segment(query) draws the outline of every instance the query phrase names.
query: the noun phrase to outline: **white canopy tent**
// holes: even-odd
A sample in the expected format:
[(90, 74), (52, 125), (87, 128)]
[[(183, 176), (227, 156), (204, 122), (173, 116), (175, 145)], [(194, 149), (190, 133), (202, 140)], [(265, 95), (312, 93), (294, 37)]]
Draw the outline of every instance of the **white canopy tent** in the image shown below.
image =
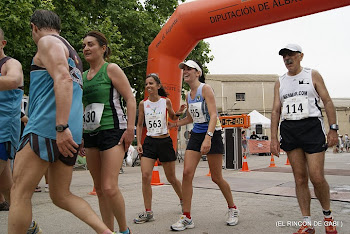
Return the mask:
[(248, 114), (250, 117), (250, 121), (251, 125), (250, 128), (255, 128), (257, 124), (261, 124), (263, 128), (270, 128), (271, 122), (271, 120), (258, 112), (259, 111), (254, 110)]

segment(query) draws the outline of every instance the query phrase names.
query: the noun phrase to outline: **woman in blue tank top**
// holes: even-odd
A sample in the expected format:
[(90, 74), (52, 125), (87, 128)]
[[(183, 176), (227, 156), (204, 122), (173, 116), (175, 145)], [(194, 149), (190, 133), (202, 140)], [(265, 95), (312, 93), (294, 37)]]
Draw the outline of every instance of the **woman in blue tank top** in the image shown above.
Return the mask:
[(217, 113), (214, 93), (211, 87), (205, 83), (205, 78), (200, 64), (192, 60), (187, 61), (179, 64), (179, 68), (183, 70), (183, 79), (189, 85), (191, 90), (187, 95), (187, 106), (188, 104), (187, 114), (185, 118), (173, 124), (169, 123), (169, 127), (176, 127), (188, 124), (193, 122), (193, 127), (189, 141), (186, 150), (182, 184), (183, 198), (183, 214), (177, 222), (171, 226), (171, 230), (181, 231), (190, 228), (195, 228), (190, 214), (191, 210), (191, 201), (193, 192), (192, 183), (196, 168), (202, 155), (207, 155), (208, 162), (211, 173), (212, 181), (218, 185), (226, 200), (229, 210), (226, 224), (232, 226), (237, 224), (239, 211), (234, 203), (229, 184), (222, 178), (222, 160), (224, 149), (221, 134), (221, 125)]

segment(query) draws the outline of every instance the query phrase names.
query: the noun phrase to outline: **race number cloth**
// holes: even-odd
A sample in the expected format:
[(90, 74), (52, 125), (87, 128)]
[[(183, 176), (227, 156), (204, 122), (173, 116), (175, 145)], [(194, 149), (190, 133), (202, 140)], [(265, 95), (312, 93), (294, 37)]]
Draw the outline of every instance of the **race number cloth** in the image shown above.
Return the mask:
[(101, 126), (100, 123), (104, 108), (104, 104), (102, 103), (93, 103), (91, 104), (90, 104), (85, 107), (85, 111), (83, 117), (83, 124), (84, 130), (94, 130)]
[(145, 119), (147, 130), (146, 136), (158, 136), (168, 134), (167, 123), (167, 115), (166, 102), (166, 98), (161, 97), (157, 102), (152, 102), (149, 100), (144, 100), (144, 109)]
[(306, 96), (295, 96), (297, 97), (292, 97), (285, 99), (283, 103), (282, 114), (282, 118), (288, 120), (298, 120), (306, 118), (309, 116), (308, 103), (308, 97)]
[(189, 111), (193, 120), (193, 123), (202, 123), (207, 122), (207, 120), (204, 113), (203, 108), (204, 103), (202, 102), (197, 102), (195, 103), (190, 103), (189, 106)]

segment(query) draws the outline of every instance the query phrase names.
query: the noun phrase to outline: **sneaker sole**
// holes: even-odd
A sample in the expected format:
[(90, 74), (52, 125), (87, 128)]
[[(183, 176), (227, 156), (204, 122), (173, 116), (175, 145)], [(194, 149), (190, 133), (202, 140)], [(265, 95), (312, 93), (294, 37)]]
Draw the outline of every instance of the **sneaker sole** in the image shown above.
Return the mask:
[(171, 225), (171, 230), (176, 231), (182, 231), (186, 229), (191, 229), (195, 227), (193, 224), (191, 225), (187, 225), (186, 227), (182, 228), (173, 228)]
[(238, 222), (236, 223), (227, 223), (228, 226), (235, 226), (239, 223)]
[(154, 218), (151, 219), (142, 221), (138, 221), (134, 220), (134, 223), (137, 224), (142, 224), (147, 222), (151, 222), (155, 220)]

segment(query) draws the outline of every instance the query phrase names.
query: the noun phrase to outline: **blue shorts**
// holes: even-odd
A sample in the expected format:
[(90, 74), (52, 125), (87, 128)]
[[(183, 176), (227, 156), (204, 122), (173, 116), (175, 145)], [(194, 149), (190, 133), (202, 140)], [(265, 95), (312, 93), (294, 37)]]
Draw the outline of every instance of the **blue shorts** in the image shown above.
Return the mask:
[(57, 146), (56, 141), (56, 140), (43, 137), (37, 135), (33, 133), (28, 133), (27, 135), (23, 136), (20, 142), (18, 150), (19, 151), (24, 148), (24, 146), (28, 143), (29, 143), (31, 148), (37, 156), (38, 156), (42, 159), (48, 162), (55, 162), (58, 160), (62, 161), (65, 164), (69, 166), (73, 166), (75, 164), (77, 157), (78, 153), (78, 149), (77, 148), (77, 153), (73, 154), (75, 156), (71, 157), (66, 157), (61, 154)]
[(9, 142), (3, 142), (5, 143), (0, 143), (0, 160), (7, 161), (9, 159), (14, 159), (15, 154), (16, 152), (16, 148), (12, 146), (13, 145)]

